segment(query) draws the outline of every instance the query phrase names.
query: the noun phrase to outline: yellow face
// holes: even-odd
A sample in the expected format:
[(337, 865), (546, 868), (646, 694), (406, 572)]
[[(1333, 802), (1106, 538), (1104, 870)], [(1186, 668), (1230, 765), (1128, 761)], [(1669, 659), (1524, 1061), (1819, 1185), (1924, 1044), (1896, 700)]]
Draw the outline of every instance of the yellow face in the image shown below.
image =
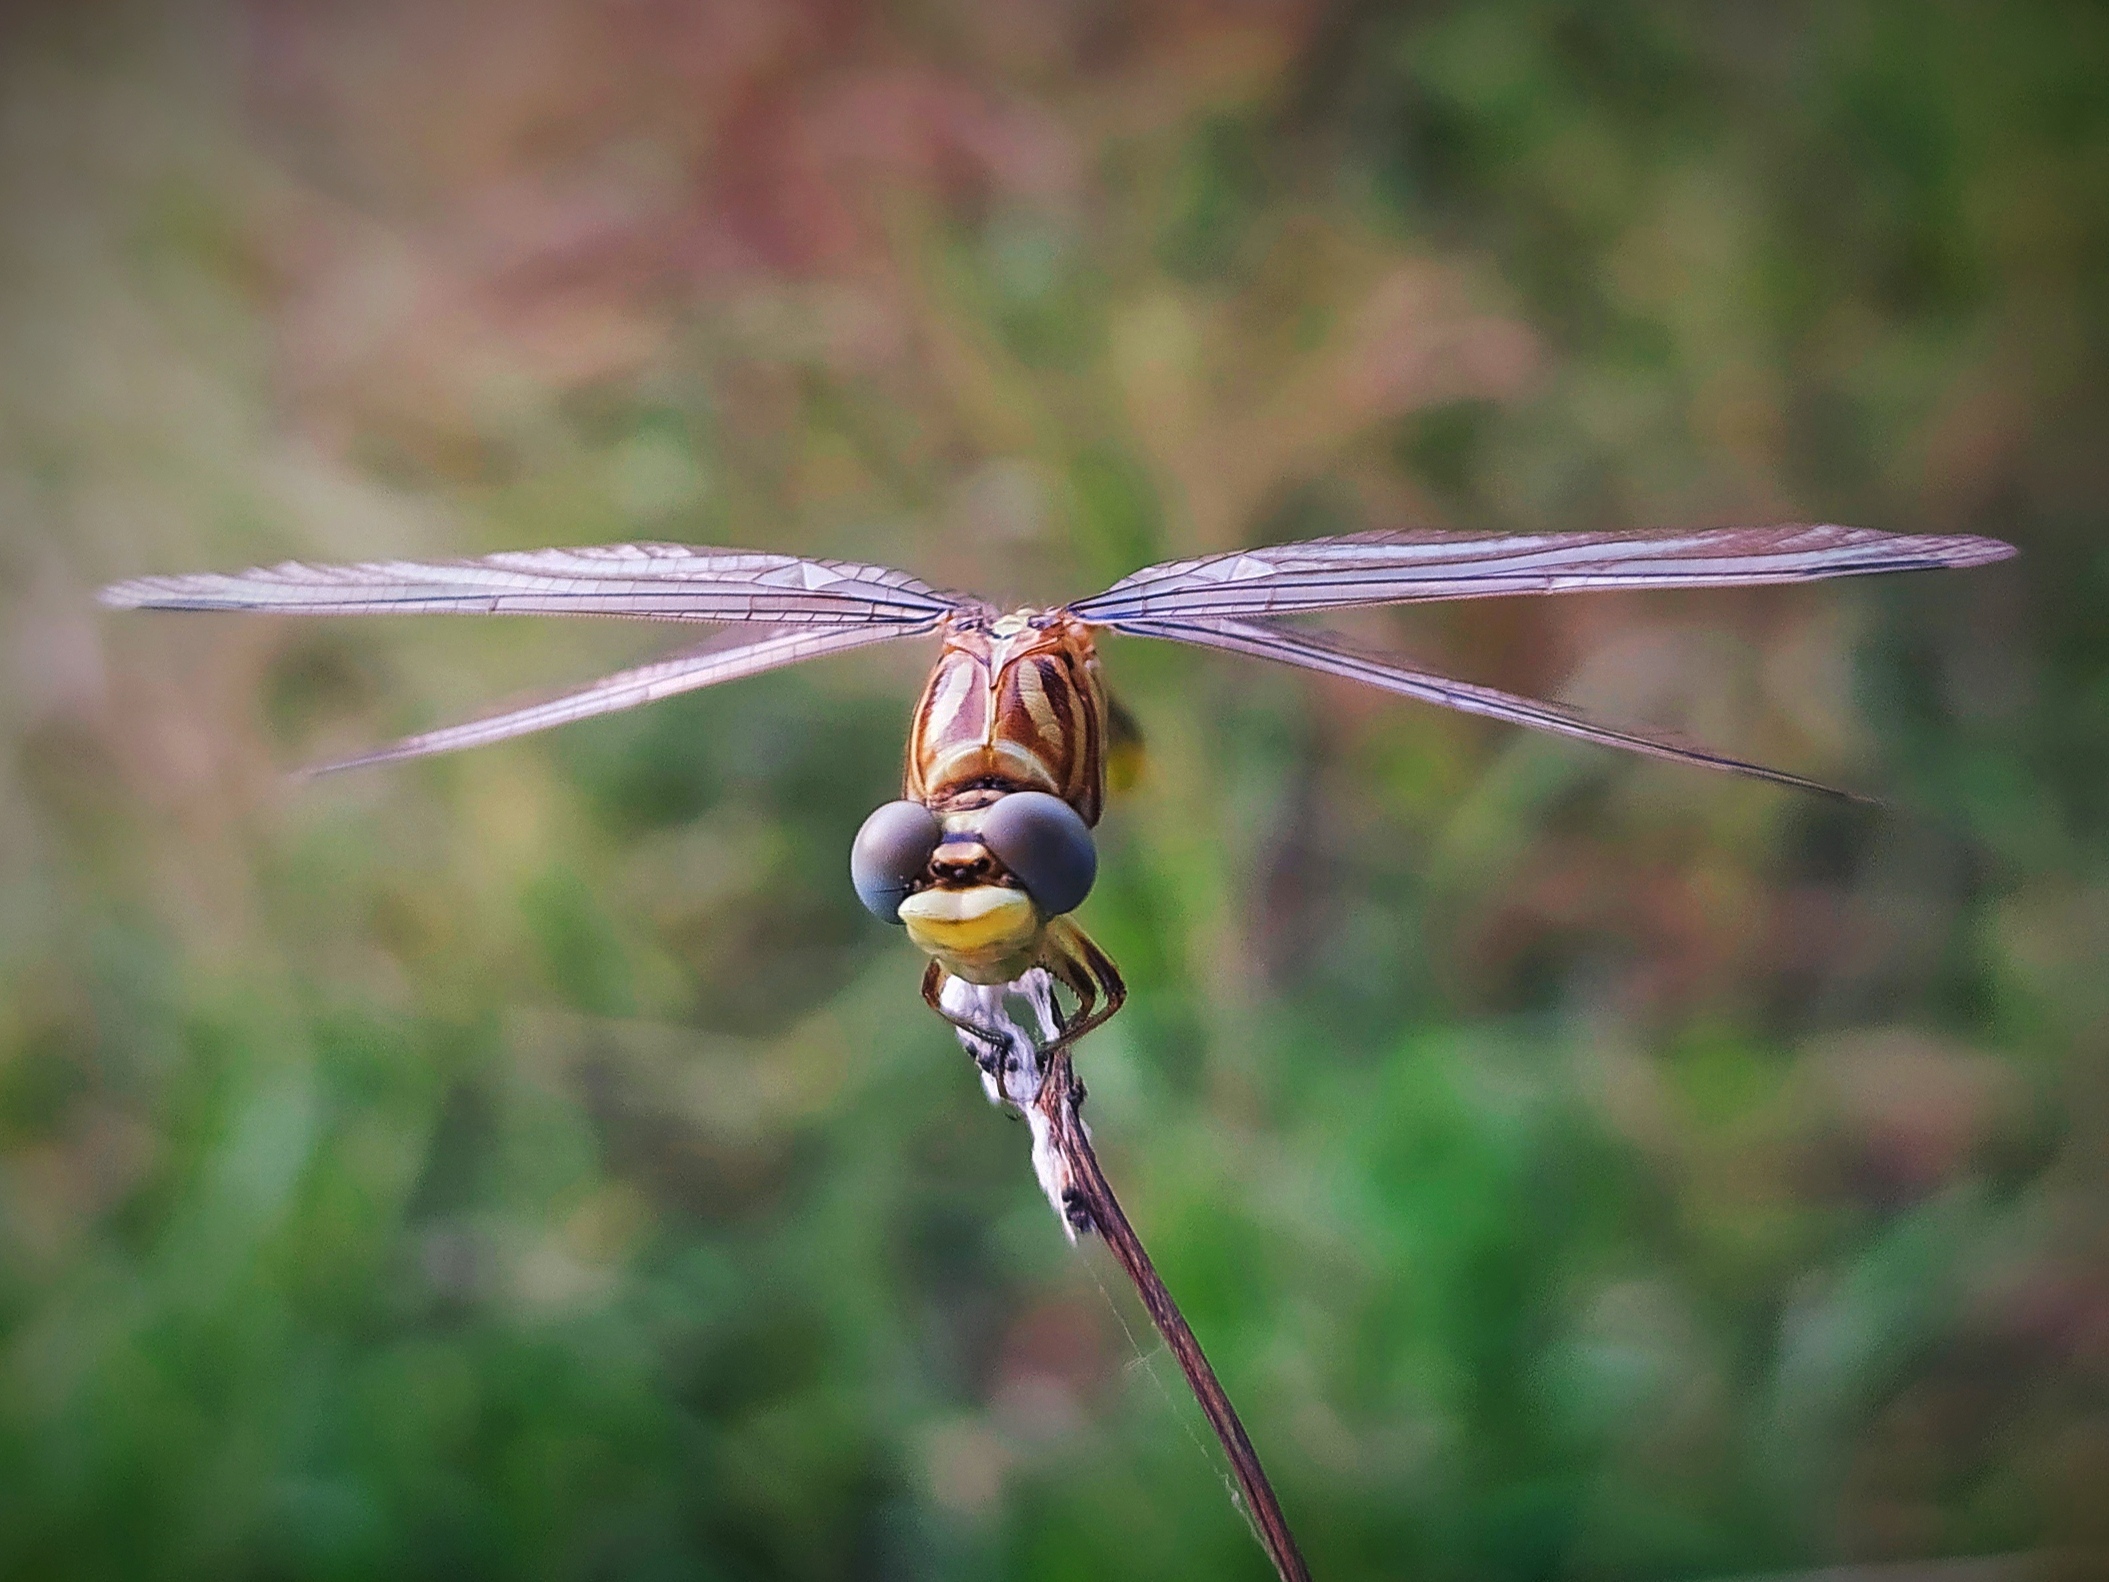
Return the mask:
[(955, 976), (976, 984), (1005, 984), (1023, 975), (1032, 962), (1044, 920), (1024, 890), (986, 884), (963, 889), (928, 888), (909, 896), (899, 904), (899, 916), (913, 942)]

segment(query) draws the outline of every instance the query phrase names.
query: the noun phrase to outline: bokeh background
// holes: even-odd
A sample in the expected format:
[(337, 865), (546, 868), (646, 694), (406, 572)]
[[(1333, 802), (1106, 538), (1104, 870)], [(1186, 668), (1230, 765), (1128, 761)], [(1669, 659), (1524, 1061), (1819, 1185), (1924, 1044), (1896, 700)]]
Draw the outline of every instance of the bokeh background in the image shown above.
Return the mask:
[(1666, 4), (1627, 0), (1116, 4), (1114, 0), (261, 0), (15, 4), (0, 23), (0, 1563), (6, 1578), (1259, 1578), (1266, 1573), (1184, 1386), (1103, 1255), (1068, 1248), (1028, 1173), (1025, 1142), (915, 995), (919, 959), (856, 908), (843, 863), (862, 814), (895, 792), (905, 715), (929, 651), (857, 655), (479, 753), (297, 786), (285, 770), (669, 646), (627, 623), (276, 621), (98, 612), (99, 581), (150, 572), (658, 537), (873, 559), (998, 597), (1054, 602), (1157, 558), (1379, 524), (1509, 530), (1809, 519), (2010, 537), (2023, 557), (1986, 571), (1746, 593), (1482, 603), (1343, 623), (1420, 660), (1880, 793), (1876, 812), (1497, 729), (1225, 657), (1115, 641), (1108, 672), (1150, 739), (1149, 773), (1104, 825), (1104, 879), (1083, 913), (1135, 990), (1083, 1059), (1106, 1163), (1245, 1416), (1320, 1578), (2094, 1577), (2109, 1559), (2109, 13), (2076, 0)]

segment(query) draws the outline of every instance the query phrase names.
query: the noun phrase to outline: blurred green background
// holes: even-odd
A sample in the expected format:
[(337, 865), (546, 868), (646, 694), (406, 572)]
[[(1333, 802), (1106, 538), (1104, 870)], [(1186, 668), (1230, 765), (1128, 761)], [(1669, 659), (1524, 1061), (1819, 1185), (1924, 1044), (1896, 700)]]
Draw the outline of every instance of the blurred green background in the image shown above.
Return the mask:
[(1877, 812), (1535, 738), (1224, 657), (1112, 640), (1108, 674), (1150, 738), (1150, 774), (1104, 824), (1104, 879), (1081, 916), (1128, 972), (1131, 1008), (1083, 1051), (1102, 1155), (1251, 1428), (1319, 1578), (2094, 1577), (2109, 1558), (2109, 12), (2088, 3), (1657, 4), (1634, 0), (1387, 4), (552, 0), (48, 4), (0, 21), (0, 1566), (6, 1578), (1257, 1578), (1266, 1574), (1182, 1383), (1102, 1253), (1071, 1251), (1029, 1177), (1025, 1142), (915, 995), (919, 958), (857, 909), (843, 868), (858, 820), (896, 790), (903, 724), (929, 648), (826, 662), (485, 752), (296, 786), (284, 770), (671, 646), (627, 623), (279, 621), (100, 613), (95, 584), (149, 572), (658, 537), (873, 559), (1007, 600), (1076, 597), (1151, 559), (1378, 524), (1508, 530), (1808, 519), (2009, 537), (2023, 558), (1978, 572), (1706, 596), (1509, 601), (1340, 622), (1421, 661), (1880, 793)]

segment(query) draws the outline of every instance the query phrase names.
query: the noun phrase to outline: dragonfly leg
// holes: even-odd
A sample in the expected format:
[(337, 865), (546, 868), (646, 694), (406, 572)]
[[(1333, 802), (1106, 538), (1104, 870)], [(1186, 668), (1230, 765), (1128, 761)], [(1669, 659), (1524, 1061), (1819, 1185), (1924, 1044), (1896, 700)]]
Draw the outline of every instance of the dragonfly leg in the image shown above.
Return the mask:
[[(1038, 1051), (1043, 1056), (1065, 1049), (1118, 1013), (1126, 997), (1125, 983), (1113, 961), (1090, 937), (1066, 918), (1056, 918), (1047, 925), (1036, 965), (1071, 991), (1079, 1003), (1074, 1013), (1061, 1019), (1060, 1033)], [(947, 1022), (993, 1051), (1008, 1045), (1004, 1031), (962, 1015), (946, 1004), (942, 991), (948, 975), (941, 962), (933, 958), (926, 967), (921, 986), (925, 1003)]]
[(999, 1030), (956, 1013), (944, 1004), (941, 991), (947, 975), (941, 963), (933, 958), (928, 962), (921, 984), (922, 995), (929, 1007), (954, 1027), (995, 1049), (1002, 1049), (1008, 1043), (1005, 1034)]
[(1065, 1020), (1060, 1036), (1043, 1050), (1043, 1055), (1063, 1050), (1103, 1024), (1120, 1010), (1126, 997), (1126, 986), (1111, 957), (1065, 916), (1048, 923), (1041, 952), (1041, 964), (1078, 997), (1076, 1014)]

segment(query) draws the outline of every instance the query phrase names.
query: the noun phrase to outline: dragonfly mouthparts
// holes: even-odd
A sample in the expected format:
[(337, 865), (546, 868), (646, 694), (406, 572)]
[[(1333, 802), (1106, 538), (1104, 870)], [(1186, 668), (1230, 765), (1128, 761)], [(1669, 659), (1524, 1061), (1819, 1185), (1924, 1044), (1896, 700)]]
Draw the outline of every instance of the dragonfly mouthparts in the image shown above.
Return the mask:
[(932, 854), (929, 865), (933, 876), (939, 884), (956, 885), (978, 883), (990, 875), (992, 864), (991, 855), (978, 833), (950, 832)]

